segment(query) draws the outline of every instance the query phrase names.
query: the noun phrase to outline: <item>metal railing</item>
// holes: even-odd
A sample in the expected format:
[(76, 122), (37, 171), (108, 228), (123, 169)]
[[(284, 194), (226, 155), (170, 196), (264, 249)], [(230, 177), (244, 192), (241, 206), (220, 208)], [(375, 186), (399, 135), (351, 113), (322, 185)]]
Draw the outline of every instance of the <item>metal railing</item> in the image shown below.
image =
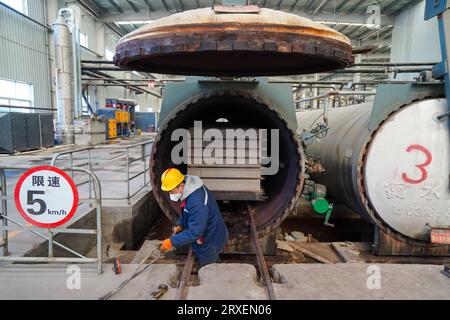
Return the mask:
[[(8, 211), (7, 200), (14, 198), (12, 196), (8, 196), (6, 175), (5, 171), (10, 170), (25, 171), (31, 168), (24, 166), (0, 166), (0, 194), (1, 206), (0, 219), (1, 223), (0, 228), (2, 232), (2, 243), (0, 244), (3, 248), (3, 255), (0, 259), (0, 261), (42, 263), (56, 262), (63, 263), (96, 263), (98, 275), (102, 273), (102, 210), (101, 205), (102, 199), (100, 182), (97, 176), (90, 171), (83, 168), (69, 167), (64, 169), (65, 171), (78, 172), (89, 176), (89, 181), (92, 181), (94, 188), (94, 199), (89, 193), (89, 198), (79, 198), (80, 201), (85, 202), (94, 203), (96, 208), (96, 229), (52, 228), (47, 228), (48, 237), (41, 233), (45, 228), (41, 228), (25, 225), (18, 221), (8, 216)], [(48, 240), (48, 257), (34, 257), (10, 256), (8, 247), (9, 243), (8, 235), (8, 231), (17, 229), (8, 225), (9, 221), (25, 231), (28, 231), (42, 238)], [(88, 258), (53, 239), (55, 233), (88, 234), (96, 234), (96, 258)], [(54, 257), (53, 252), (54, 245), (55, 245), (72, 254), (79, 258), (65, 257)]]
[[(143, 189), (150, 185), (150, 179), (146, 177), (149, 171), (148, 162), (150, 157), (151, 147), (154, 140), (150, 140), (134, 144), (125, 145), (93, 146), (75, 150), (64, 151), (54, 155), (51, 161), (51, 166), (58, 166), (58, 162), (62, 161), (66, 161), (66, 165), (70, 167), (74, 166), (79, 167), (87, 166), (90, 171), (108, 171), (114, 174), (100, 177), (101, 183), (124, 183), (126, 186), (126, 196), (122, 197), (118, 196), (112, 197), (103, 196), (102, 200), (127, 200), (127, 203), (130, 204), (130, 200)], [(125, 159), (125, 177), (122, 179), (113, 178), (119, 173), (117, 168), (109, 169), (105, 166), (110, 163), (117, 166), (119, 159)], [(119, 154), (112, 157), (108, 159), (93, 158), (93, 150), (98, 151), (114, 151)], [(143, 175), (143, 184), (138, 187), (135, 191), (131, 191), (130, 183)], [(139, 160), (143, 162), (143, 168), (131, 172), (130, 167), (136, 164)], [(83, 156), (81, 162), (75, 163), (74, 155), (82, 155), (83, 152), (88, 154)], [(93, 164), (94, 159), (99, 164)]]

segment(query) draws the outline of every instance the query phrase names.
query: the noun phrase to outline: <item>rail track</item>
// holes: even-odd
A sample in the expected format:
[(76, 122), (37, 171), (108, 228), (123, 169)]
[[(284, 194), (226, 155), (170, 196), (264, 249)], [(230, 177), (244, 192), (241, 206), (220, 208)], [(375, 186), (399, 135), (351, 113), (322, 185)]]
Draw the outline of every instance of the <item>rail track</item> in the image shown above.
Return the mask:
[[(270, 300), (276, 300), (276, 297), (272, 282), (265, 259), (261, 245), (258, 235), (255, 221), (253, 215), (253, 210), (249, 204), (246, 211), (249, 219), (250, 232), (250, 236), (255, 250), (257, 263), (261, 278), (261, 283), (265, 286)], [(193, 267), (194, 260), (194, 256), (191, 247), (190, 249), (184, 265), (183, 270), (181, 274), (175, 298), (177, 300), (186, 300), (187, 292), (187, 287), (189, 283)]]

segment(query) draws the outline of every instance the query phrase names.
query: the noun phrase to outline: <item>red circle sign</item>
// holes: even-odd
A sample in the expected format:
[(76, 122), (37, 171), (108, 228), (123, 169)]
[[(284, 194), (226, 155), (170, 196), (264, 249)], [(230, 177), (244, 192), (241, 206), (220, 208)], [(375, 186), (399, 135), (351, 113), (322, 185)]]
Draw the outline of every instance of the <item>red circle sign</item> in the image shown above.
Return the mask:
[(14, 195), (15, 203), (18, 210), (25, 220), (36, 226), (44, 228), (52, 228), (57, 227), (65, 223), (71, 219), (75, 213), (78, 206), (78, 202), (79, 198), (76, 186), (72, 179), (63, 171), (55, 167), (49, 166), (39, 166), (26, 171), (19, 179), (16, 185)]

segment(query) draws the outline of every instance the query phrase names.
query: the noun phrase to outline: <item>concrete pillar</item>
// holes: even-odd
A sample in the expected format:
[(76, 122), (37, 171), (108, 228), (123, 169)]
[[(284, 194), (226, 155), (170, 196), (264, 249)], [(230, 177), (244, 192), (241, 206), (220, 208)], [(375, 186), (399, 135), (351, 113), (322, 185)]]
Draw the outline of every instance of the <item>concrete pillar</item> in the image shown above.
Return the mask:
[(56, 72), (56, 89), (57, 111), (58, 116), (57, 123), (57, 136), (62, 142), (71, 144), (74, 143), (74, 134), (73, 127), (74, 113), (73, 88), (71, 84), (72, 76), (72, 45), (69, 27), (65, 24), (65, 18), (61, 15), (59, 15), (53, 25), (54, 33), (55, 54)]

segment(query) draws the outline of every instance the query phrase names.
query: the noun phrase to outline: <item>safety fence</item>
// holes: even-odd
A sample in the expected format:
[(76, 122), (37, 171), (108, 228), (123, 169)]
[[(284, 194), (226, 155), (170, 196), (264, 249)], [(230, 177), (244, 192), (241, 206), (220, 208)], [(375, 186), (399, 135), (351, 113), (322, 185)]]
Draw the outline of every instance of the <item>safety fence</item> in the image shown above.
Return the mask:
[[(2, 235), (2, 241), (0, 244), (3, 250), (3, 256), (0, 257), (0, 262), (3, 261), (25, 263), (49, 263), (53, 262), (60, 263), (96, 263), (98, 273), (102, 274), (102, 194), (100, 181), (96, 175), (88, 169), (76, 167), (65, 167), (64, 171), (87, 176), (89, 183), (89, 196), (85, 198), (79, 198), (79, 203), (87, 203), (95, 207), (96, 213), (96, 229), (79, 229), (62, 227), (54, 228), (43, 228), (27, 225), (16, 219), (8, 215), (8, 205), (7, 201), (14, 198), (8, 191), (6, 171), (27, 171), (30, 167), (20, 166), (0, 166), (0, 196), (1, 204), (0, 221), (1, 223), (0, 228)], [(48, 257), (34, 257), (14, 256), (10, 255), (9, 250), (10, 239), (8, 237), (8, 231), (17, 230), (17, 226), (21, 230), (32, 233), (44, 239), (48, 240)], [(54, 240), (55, 233), (86, 234), (96, 235), (96, 258), (88, 258), (80, 253)], [(53, 257), (54, 246), (57, 246), (77, 257)], [(90, 194), (93, 188), (93, 196)], [(15, 228), (11, 224), (16, 226)]]
[[(75, 150), (70, 150), (61, 152), (54, 155), (51, 161), (51, 166), (62, 167), (66, 166), (71, 167), (75, 166), (79, 168), (84, 167), (89, 170), (96, 173), (104, 187), (111, 183), (113, 184), (126, 186), (126, 194), (122, 196), (116, 193), (113, 195), (104, 195), (102, 200), (126, 200), (129, 205), (130, 200), (143, 189), (151, 184), (148, 176), (150, 153), (153, 140), (150, 140), (129, 145), (93, 146)], [(90, 181), (84, 181), (85, 184)]]

